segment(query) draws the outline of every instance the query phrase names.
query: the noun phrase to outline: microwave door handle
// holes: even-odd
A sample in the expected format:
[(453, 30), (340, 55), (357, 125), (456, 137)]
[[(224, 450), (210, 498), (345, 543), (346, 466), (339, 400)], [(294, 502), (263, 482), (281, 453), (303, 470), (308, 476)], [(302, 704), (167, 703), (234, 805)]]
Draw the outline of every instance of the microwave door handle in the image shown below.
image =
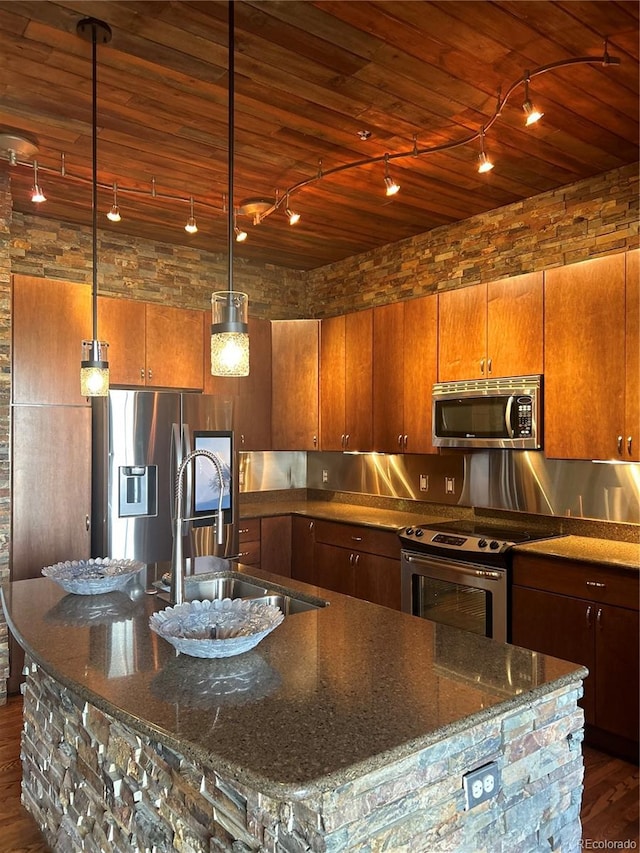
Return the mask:
[(515, 398), (514, 395), (510, 395), (507, 401), (505, 412), (505, 423), (507, 434), (510, 439), (513, 439), (514, 435), (514, 431), (511, 418), (513, 406)]

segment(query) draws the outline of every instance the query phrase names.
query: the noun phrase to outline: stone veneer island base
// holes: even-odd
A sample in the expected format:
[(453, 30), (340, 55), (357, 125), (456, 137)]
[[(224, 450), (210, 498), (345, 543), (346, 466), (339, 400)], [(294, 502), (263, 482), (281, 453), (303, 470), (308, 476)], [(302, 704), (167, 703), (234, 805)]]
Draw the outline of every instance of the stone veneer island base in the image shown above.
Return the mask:
[[(113, 645), (121, 630), (79, 618), (56, 623), (62, 605), (74, 605), (48, 580), (20, 581), (2, 590), (9, 623), (28, 654), (28, 672), (24, 688), (23, 803), (36, 819), (53, 850), (65, 853), (80, 851), (198, 851), (267, 851), (271, 853), (383, 853), (450, 853), (579, 851), (581, 843), (580, 809), (583, 773), (582, 753), (583, 714), (578, 705), (585, 669), (450, 629), (437, 638), (434, 624), (328, 592), (330, 607), (290, 617), (259, 646), (260, 660), (279, 676), (238, 706), (202, 691), (188, 702), (180, 673), (202, 672), (203, 663), (177, 656), (146, 629), (149, 613), (165, 605), (156, 599), (123, 596), (127, 642)], [(495, 797), (467, 810), (462, 775), (495, 761), (500, 779)], [(460, 671), (465, 659), (482, 675), (474, 685)], [(318, 588), (295, 584), (298, 589), (318, 594)], [(405, 658), (386, 661), (384, 650)], [(406, 682), (410, 671), (421, 681)]]

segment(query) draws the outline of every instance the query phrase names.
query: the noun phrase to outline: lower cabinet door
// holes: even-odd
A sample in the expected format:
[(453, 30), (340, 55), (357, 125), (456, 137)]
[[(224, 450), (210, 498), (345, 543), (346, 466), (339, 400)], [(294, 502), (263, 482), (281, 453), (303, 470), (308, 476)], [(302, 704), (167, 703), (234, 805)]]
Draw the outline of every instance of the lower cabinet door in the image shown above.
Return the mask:
[(354, 558), (355, 574), (355, 593), (357, 597), (378, 604), (400, 610), (401, 606), (400, 580), (401, 574), (400, 561), (386, 557), (364, 553), (357, 553)]
[(292, 551), (291, 574), (293, 578), (312, 584), (317, 584), (314, 549), (315, 533), (315, 520), (299, 516), (292, 516)]
[(355, 578), (354, 555), (352, 551), (323, 543), (316, 543), (315, 552), (316, 581), (318, 586), (348, 595), (355, 596)]
[(600, 728), (633, 741), (638, 741), (639, 699), (640, 686), (639, 681), (639, 611), (619, 607), (596, 604), (594, 623), (596, 655), (595, 673), (596, 679), (596, 693), (595, 724)]

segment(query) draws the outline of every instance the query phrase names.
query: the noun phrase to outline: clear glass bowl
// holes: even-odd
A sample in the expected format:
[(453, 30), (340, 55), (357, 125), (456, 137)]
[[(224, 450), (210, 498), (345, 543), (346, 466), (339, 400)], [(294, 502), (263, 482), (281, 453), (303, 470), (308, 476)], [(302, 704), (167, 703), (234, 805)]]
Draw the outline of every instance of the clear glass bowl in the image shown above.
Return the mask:
[(284, 615), (278, 607), (245, 599), (225, 599), (218, 600), (192, 601), (156, 612), (150, 618), (149, 627), (183, 654), (201, 658), (222, 658), (240, 654), (253, 648), (283, 621)]
[(41, 570), (42, 575), (55, 581), (67, 592), (82, 595), (97, 595), (123, 589), (135, 574), (145, 568), (146, 564), (139, 561), (123, 559), (112, 559), (104, 557), (86, 560), (70, 561), (61, 562), (51, 566), (46, 567)]

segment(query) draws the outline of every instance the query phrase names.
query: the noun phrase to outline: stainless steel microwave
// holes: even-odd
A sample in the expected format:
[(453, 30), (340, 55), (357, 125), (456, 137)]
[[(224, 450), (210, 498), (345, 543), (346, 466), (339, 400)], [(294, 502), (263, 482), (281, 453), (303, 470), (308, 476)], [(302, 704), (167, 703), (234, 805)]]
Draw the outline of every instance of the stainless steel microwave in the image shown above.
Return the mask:
[(433, 387), (433, 444), (437, 446), (459, 448), (538, 449), (542, 448), (542, 375), (484, 379), (437, 383)]

